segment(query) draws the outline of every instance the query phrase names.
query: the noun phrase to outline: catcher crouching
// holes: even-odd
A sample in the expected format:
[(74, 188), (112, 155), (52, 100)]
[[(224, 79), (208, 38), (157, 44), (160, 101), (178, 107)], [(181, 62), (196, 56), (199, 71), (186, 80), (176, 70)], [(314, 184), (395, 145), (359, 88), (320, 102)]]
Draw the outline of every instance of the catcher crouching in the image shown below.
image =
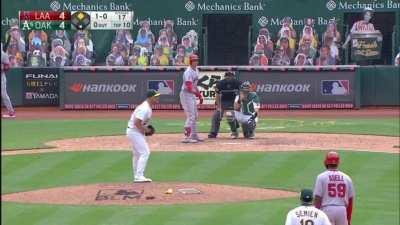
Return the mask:
[(260, 100), (256, 92), (252, 92), (250, 82), (246, 81), (240, 86), (240, 90), (239, 95), (236, 96), (234, 106), (235, 112), (234, 110), (234, 115), (227, 115), (229, 116), (233, 116), (237, 122), (241, 125), (243, 133), (244, 138), (253, 139), (255, 138), (255, 131), (258, 120), (258, 114), (260, 107)]

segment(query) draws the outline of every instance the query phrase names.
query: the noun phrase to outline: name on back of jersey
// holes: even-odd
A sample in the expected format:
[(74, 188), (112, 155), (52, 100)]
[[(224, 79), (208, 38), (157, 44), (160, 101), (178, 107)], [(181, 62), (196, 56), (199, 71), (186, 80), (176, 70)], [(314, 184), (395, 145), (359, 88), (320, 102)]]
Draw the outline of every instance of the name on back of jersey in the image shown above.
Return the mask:
[(329, 175), (329, 181), (344, 181), (344, 179), (342, 175)]
[(299, 218), (301, 217), (316, 218), (318, 217), (318, 212), (311, 210), (297, 210), (299, 211), (295, 211), (296, 216)]

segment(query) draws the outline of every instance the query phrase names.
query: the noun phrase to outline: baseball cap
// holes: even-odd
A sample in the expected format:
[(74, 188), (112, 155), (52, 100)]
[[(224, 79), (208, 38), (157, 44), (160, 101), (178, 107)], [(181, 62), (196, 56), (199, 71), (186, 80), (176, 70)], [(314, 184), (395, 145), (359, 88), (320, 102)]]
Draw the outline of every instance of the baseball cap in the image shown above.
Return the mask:
[(149, 90), (147, 93), (147, 98), (156, 97), (160, 96), (161, 94), (158, 92), (154, 90)]
[(310, 189), (302, 189), (301, 192), (300, 196), (300, 200), (305, 203), (311, 203), (313, 199), (313, 191)]

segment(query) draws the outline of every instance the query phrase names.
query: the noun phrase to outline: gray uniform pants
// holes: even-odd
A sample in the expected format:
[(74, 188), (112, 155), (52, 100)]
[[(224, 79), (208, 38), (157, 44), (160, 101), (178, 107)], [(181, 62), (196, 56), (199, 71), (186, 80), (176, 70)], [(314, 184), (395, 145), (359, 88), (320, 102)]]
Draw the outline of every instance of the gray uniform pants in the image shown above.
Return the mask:
[(194, 94), (185, 91), (181, 91), (180, 94), (180, 101), (185, 113), (186, 117), (186, 119), (184, 127), (186, 128), (190, 128), (191, 130), (190, 138), (195, 139), (199, 138), (198, 137), (197, 128), (198, 112), (196, 98)]
[(4, 72), (2, 72), (1, 75), (1, 94), (3, 102), (3, 103), (7, 109), (9, 113), (12, 112), (14, 112), (14, 109), (11, 102), (10, 98), (7, 93), (6, 84), (7, 80)]

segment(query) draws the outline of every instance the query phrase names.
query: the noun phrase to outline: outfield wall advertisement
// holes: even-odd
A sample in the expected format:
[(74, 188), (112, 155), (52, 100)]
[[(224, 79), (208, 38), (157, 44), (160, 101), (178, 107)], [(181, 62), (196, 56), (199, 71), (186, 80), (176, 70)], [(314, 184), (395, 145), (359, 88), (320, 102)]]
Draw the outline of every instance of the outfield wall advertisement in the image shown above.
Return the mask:
[[(153, 108), (157, 109), (166, 109), (170, 110), (181, 109), (179, 97), (182, 83), (182, 71), (152, 72), (138, 72), (116, 71), (109, 72), (101, 71), (97, 72), (89, 71), (65, 71), (62, 80), (63, 86), (60, 91), (60, 108), (65, 109), (133, 109), (145, 99), (147, 91), (151, 89), (159, 91), (161, 95), (159, 104)], [(309, 71), (305, 72), (293, 71), (239, 71), (238, 78), (242, 81), (250, 81), (254, 90), (260, 97), (263, 109), (289, 109), (293, 108), (306, 109), (352, 108), (356, 107), (357, 88), (355, 71)], [(203, 105), (199, 105), (199, 109), (215, 109), (215, 86), (218, 81), (223, 79), (224, 71), (201, 71), (198, 83), (199, 89), (204, 99)]]

